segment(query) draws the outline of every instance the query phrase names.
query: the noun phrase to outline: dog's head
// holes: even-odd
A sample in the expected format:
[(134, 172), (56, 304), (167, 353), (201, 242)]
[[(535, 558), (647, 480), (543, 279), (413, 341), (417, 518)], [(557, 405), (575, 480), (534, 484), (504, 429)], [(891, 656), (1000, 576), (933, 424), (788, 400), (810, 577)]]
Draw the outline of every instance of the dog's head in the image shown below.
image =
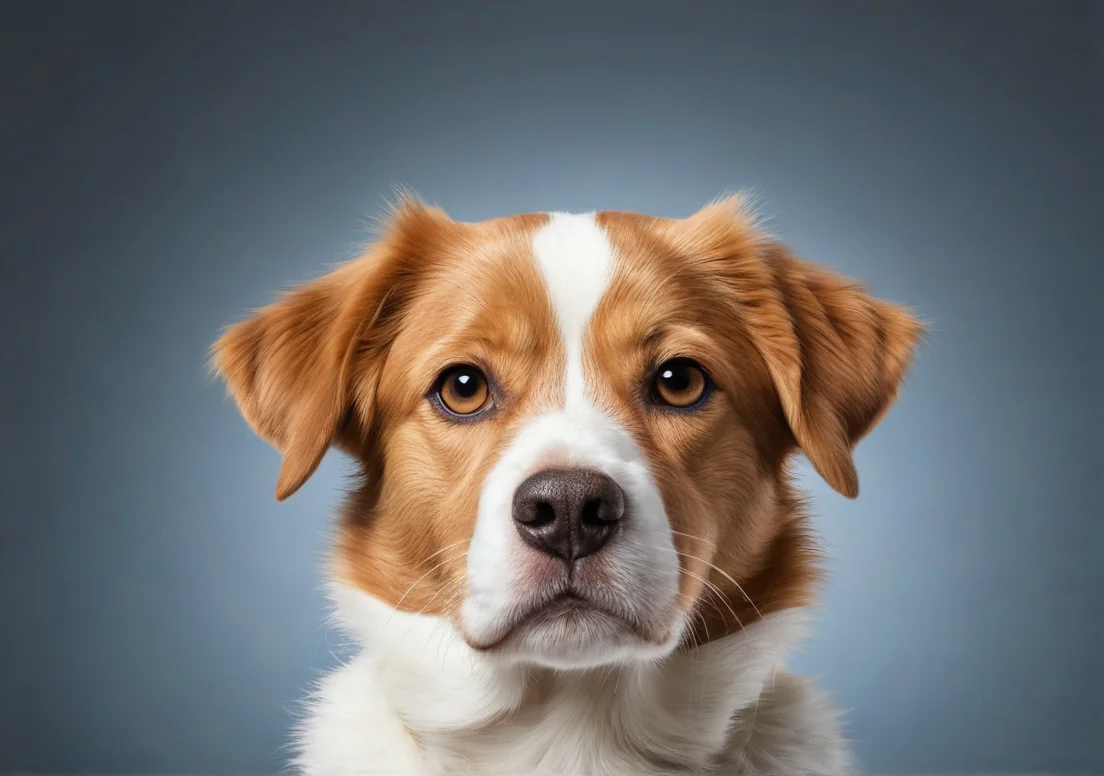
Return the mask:
[(832, 488), (851, 498), (859, 491), (851, 449), (893, 403), (921, 329), (904, 309), (869, 297), (861, 287), (790, 255), (783, 246), (759, 233), (736, 198), (710, 205), (680, 221), (619, 212), (522, 215), (476, 223), (458, 223), (439, 210), (406, 199), (395, 209), (381, 237), (363, 256), (289, 294), (227, 330), (215, 345), (215, 364), (252, 429), (284, 454), (275, 495), (284, 500), (308, 479), (332, 445), (360, 461), (364, 480), (346, 507), (336, 556), (338, 577), (399, 610), (448, 618), (472, 648), (505, 659), (562, 667), (656, 658), (687, 642), (714, 639), (748, 613), (804, 604), (816, 579), (815, 553), (786, 482), (785, 461), (799, 448)]

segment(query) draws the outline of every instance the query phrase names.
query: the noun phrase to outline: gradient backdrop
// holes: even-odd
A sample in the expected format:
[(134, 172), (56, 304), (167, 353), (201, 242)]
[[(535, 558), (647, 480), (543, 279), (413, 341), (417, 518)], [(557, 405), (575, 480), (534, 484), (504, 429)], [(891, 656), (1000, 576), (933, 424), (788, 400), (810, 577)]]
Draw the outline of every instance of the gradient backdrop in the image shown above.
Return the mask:
[(867, 280), (875, 293), (916, 306), (935, 326), (899, 405), (857, 451), (864, 494), (854, 503), (833, 494), (805, 468), (834, 571), (814, 637), (796, 667), (821, 677), (846, 709), (863, 763), (875, 771), (1104, 771), (1104, 587), (1101, 494), (1101, 321), (1100, 78), (1101, 5), (1082, 2), (523, 3), (509, 4), (322, 2), (8, 2), (0, 5), (0, 201), (3, 450), (0, 539), (0, 771), (255, 772), (279, 768), (295, 700), (334, 658), (336, 637), (324, 628), (319, 565), (346, 464), (336, 454), (291, 502), (273, 501), (278, 457), (253, 435), (204, 370), (206, 348), (221, 327), (283, 288), (352, 255), (394, 184), (406, 184), (463, 220), (529, 210), (617, 208), (681, 217), (724, 190), (753, 186), (777, 230), (805, 256)]

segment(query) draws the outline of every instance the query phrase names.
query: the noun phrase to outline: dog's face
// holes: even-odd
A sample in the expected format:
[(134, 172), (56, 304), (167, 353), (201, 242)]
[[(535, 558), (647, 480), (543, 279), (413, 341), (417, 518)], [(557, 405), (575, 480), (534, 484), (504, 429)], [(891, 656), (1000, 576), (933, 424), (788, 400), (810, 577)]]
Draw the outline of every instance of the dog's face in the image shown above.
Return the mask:
[(524, 215), (465, 225), (413, 201), (400, 205), (381, 239), (365, 256), (297, 290), (228, 330), (215, 346), (216, 364), (253, 429), (285, 454), (276, 496), (284, 499), (302, 485), (333, 443), (362, 462), (364, 482), (345, 509), (335, 571), (339, 578), (404, 611), (447, 617), (471, 648), (506, 659), (568, 668), (659, 657), (689, 640), (712, 639), (747, 612), (803, 603), (815, 579), (815, 554), (789, 501), (784, 464), (798, 446), (833, 488), (850, 497), (858, 492), (850, 450), (893, 402), (920, 328), (901, 308), (870, 298), (858, 287), (795, 258), (756, 232), (736, 200), (727, 200), (679, 221), (623, 213)]

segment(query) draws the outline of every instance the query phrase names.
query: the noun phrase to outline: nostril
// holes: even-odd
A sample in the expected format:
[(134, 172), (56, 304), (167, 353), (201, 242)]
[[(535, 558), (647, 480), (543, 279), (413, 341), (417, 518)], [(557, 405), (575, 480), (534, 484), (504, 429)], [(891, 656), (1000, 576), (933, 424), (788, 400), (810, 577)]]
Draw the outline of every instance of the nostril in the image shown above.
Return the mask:
[(581, 519), (583, 523), (592, 524), (600, 524), (605, 522), (603, 512), (603, 502), (599, 497), (585, 502), (581, 512)]
[(534, 518), (529, 524), (536, 527), (552, 524), (556, 519), (556, 512), (554, 507), (550, 504), (546, 502), (539, 502), (535, 504)]

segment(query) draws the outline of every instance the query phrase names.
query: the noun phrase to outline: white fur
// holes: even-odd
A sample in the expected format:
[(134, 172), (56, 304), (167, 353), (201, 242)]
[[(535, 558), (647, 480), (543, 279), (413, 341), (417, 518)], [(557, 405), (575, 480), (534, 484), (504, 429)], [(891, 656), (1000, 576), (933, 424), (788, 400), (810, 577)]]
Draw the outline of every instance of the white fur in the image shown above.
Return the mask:
[(301, 731), (298, 767), (309, 776), (352, 776), (362, 774), (479, 774), (483, 776), (590, 774), (594, 776), (659, 776), (663, 774), (746, 774), (750, 776), (838, 776), (853, 773), (835, 710), (812, 684), (784, 671), (784, 657), (802, 633), (803, 611), (791, 610), (771, 615), (740, 632), (691, 651), (674, 653), (659, 661), (566, 672), (504, 664), (469, 648), (446, 619), (396, 612), (382, 602), (354, 589), (336, 588), (334, 594), (339, 619), (364, 647), (364, 652), (324, 680)]
[[(465, 773), (498, 776), (546, 773), (600, 776), (658, 776), (662, 774), (846, 774), (851, 769), (835, 713), (814, 686), (785, 672), (783, 660), (800, 631), (801, 611), (777, 613), (730, 636), (690, 651), (676, 651), (686, 623), (677, 603), (679, 566), (662, 499), (644, 456), (629, 433), (593, 402), (594, 390), (586, 382), (584, 342), (588, 323), (607, 288), (614, 264), (613, 250), (592, 215), (554, 214), (534, 238), (533, 248), (560, 330), (566, 361), (563, 404), (525, 421), (484, 481), (468, 557), (468, 591), (462, 606), (459, 631), (448, 619), (399, 612), (359, 591), (341, 587), (332, 591), (340, 620), (364, 648), (360, 655), (325, 679), (300, 730), (298, 765), (309, 776), (397, 773), (423, 776)], [(607, 609), (621, 616), (535, 627), (501, 651), (479, 651), (468, 643), (494, 643), (522, 613), (555, 594), (568, 578), (561, 563), (522, 543), (512, 522), (512, 497), (519, 483), (543, 466), (568, 464), (598, 468), (621, 486), (629, 506), (621, 528), (600, 553), (578, 561), (572, 580), (599, 592)]]
[(552, 307), (555, 312), (567, 358), (565, 381), (565, 406), (569, 408), (585, 405), (585, 386), (582, 363), (585, 331), (594, 310), (604, 295), (612, 273), (614, 263), (613, 252), (605, 234), (595, 221), (593, 214), (552, 213), (548, 224), (538, 231), (533, 240), (534, 255), (543, 277)]

